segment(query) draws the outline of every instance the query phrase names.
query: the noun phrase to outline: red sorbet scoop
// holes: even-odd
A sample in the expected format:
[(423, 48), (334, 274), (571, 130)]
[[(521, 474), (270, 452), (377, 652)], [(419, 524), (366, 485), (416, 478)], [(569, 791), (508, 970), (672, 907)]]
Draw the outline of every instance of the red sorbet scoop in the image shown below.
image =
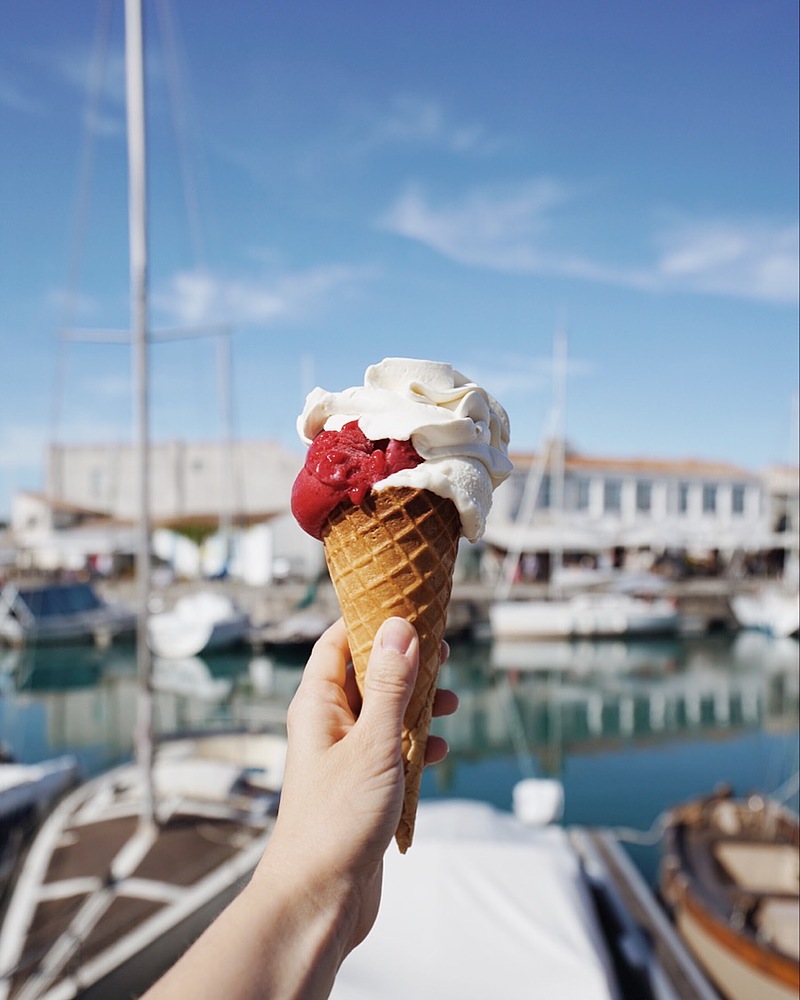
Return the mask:
[(355, 420), (345, 424), (341, 431), (321, 431), (311, 443), (304, 464), (293, 485), (291, 501), (292, 512), (297, 521), (306, 532), (320, 540), (327, 518), (339, 504), (348, 499), (355, 505), (360, 504), (374, 484), (403, 469), (414, 467), (423, 461), (410, 442), (391, 439), (372, 441), (366, 438)]

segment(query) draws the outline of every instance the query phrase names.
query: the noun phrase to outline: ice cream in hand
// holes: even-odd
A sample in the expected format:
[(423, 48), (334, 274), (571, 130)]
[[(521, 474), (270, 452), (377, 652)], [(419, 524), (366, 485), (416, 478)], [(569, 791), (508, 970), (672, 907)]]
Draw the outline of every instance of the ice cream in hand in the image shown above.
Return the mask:
[(445, 363), (390, 357), (366, 369), (364, 385), (332, 393), (317, 387), (310, 393), (298, 422), (299, 435), (310, 448), (292, 491), (292, 511), (305, 531), (323, 541), (327, 563), (346, 625), (357, 681), (362, 691), (367, 663), (377, 630), (386, 618), (397, 615), (413, 623), (419, 636), (420, 664), (416, 686), (405, 716), (403, 750), (406, 783), (403, 811), (395, 839), (403, 853), (411, 844), (435, 692), (459, 538), (476, 541), (483, 533), (494, 490), (512, 471), (508, 455), (509, 424), (505, 411), (487, 392)]

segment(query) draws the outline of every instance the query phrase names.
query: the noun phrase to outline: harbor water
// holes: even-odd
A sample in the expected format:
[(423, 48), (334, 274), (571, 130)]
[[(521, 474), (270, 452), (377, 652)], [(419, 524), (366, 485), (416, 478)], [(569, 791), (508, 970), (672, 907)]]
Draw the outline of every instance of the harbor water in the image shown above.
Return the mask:
[[(778, 792), (797, 810), (799, 645), (796, 639), (778, 640), (751, 631), (733, 635), (657, 641), (494, 644), (490, 642), (454, 642), (440, 682), (460, 695), (459, 712), (433, 724), (450, 745), (448, 760), (424, 773), (422, 797), (469, 797), (510, 809), (515, 782), (526, 777), (558, 777), (565, 789), (564, 823), (615, 828), (650, 882), (657, 871), (659, 818), (670, 806), (728, 783), (737, 793)], [(117, 644), (108, 649), (77, 647), (0, 650), (0, 739), (21, 762), (33, 762), (64, 753), (75, 753), (86, 777), (131, 757), (136, 707), (136, 666), (133, 646)], [(241, 652), (155, 663), (157, 730), (168, 733), (204, 730), (230, 725), (279, 726), (302, 675), (303, 657), (295, 652)]]

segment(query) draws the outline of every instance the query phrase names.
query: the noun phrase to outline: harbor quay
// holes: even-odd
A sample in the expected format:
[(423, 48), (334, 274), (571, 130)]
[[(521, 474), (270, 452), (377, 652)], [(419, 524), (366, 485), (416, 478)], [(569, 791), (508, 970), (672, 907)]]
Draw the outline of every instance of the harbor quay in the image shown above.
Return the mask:
[[(321, 621), (333, 621), (340, 613), (333, 587), (328, 580), (315, 585), (291, 581), (263, 586), (252, 586), (234, 579), (211, 581), (174, 581), (158, 589), (155, 598), (159, 608), (170, 609), (179, 597), (201, 590), (213, 590), (226, 595), (248, 614), (253, 625), (252, 644), (258, 647), (260, 628), (282, 623), (306, 610)], [(735, 629), (737, 625), (731, 610), (730, 599), (738, 594), (756, 592), (760, 581), (749, 579), (702, 578), (667, 582), (661, 595), (674, 601), (684, 624), (684, 631), (699, 634)], [(454, 583), (448, 616), (448, 632), (451, 637), (479, 638), (488, 636), (489, 610), (496, 597), (496, 587), (482, 582), (465, 580)], [(103, 581), (98, 588), (106, 599), (133, 607), (135, 603), (135, 583), (129, 579)], [(519, 583), (513, 593), (521, 599), (546, 599), (549, 585), (537, 583)]]

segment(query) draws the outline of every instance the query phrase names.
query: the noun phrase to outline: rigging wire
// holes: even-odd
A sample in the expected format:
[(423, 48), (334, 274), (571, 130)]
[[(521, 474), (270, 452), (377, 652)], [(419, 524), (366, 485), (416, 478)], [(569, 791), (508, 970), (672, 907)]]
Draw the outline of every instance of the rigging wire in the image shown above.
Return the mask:
[(189, 99), (189, 89), (185, 83), (187, 75), (183, 67), (184, 61), (179, 44), (178, 34), (168, 0), (156, 0), (156, 12), (161, 37), (168, 96), (176, 141), (189, 234), (197, 267), (204, 272), (206, 268), (206, 254), (199, 195), (195, 174), (192, 168), (193, 159), (190, 154)]
[(69, 338), (66, 334), (74, 324), (77, 310), (78, 288), (83, 260), (90, 211), (98, 121), (109, 50), (114, 0), (104, 0), (98, 7), (89, 67), (86, 101), (83, 117), (83, 137), (78, 175), (78, 192), (73, 220), (66, 281), (62, 306), (61, 323), (57, 339), (57, 355), (51, 407), (50, 440), (54, 445), (60, 441), (68, 360), (67, 349)]
[[(191, 155), (191, 96), (179, 32), (168, 0), (156, 0), (155, 8), (160, 31), (168, 96), (177, 149), (187, 223), (196, 268), (201, 275), (207, 273), (208, 267), (197, 176), (193, 168), (196, 158)], [(236, 512), (242, 510), (244, 504), (242, 474), (234, 445), (239, 436), (235, 408), (235, 394), (230, 391), (232, 380), (232, 331), (226, 326), (218, 333), (216, 346), (222, 432), (222, 452), (223, 482), (221, 488), (221, 505), (223, 509), (223, 532), (229, 540), (231, 528), (235, 526)]]

